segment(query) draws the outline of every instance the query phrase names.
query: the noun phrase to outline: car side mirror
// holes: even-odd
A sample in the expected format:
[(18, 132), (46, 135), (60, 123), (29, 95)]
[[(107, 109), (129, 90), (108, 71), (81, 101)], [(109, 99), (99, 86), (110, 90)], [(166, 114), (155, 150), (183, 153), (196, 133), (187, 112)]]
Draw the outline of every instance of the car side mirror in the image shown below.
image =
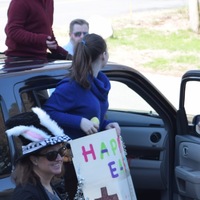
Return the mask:
[(193, 123), (196, 133), (200, 135), (200, 115), (196, 115), (195, 117), (194, 115), (193, 122)]

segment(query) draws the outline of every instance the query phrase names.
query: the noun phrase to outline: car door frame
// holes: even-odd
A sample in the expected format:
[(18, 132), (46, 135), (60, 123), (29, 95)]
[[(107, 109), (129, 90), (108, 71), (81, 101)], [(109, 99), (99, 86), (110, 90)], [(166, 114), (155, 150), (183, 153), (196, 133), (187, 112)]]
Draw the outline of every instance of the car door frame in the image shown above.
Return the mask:
[(165, 124), (170, 127), (166, 127), (168, 130), (168, 137), (169, 135), (168, 142), (168, 148), (169, 146), (168, 153), (168, 164), (167, 168), (168, 170), (166, 176), (167, 180), (167, 186), (166, 187), (167, 189), (165, 194), (163, 194), (163, 199), (173, 199), (175, 193), (176, 195), (177, 191), (177, 188), (175, 187), (174, 168), (174, 159), (175, 151), (174, 146), (175, 146), (176, 124), (176, 110), (171, 104), (160, 92), (144, 75), (133, 69), (129, 70), (131, 71), (126, 71), (126, 70), (122, 68), (117, 70), (112, 70), (112, 66), (108, 68), (107, 67), (105, 72), (107, 76), (108, 76), (110, 80), (115, 80), (118, 78), (116, 77), (121, 77), (121, 82), (126, 82), (129, 80), (135, 80), (130, 83), (127, 84), (135, 91), (140, 95), (145, 98), (150, 105), (154, 108), (156, 107), (158, 112), (162, 119), (164, 119), (165, 123)]
[(189, 122), (187, 118), (187, 114), (185, 108), (186, 86), (190, 81), (196, 81), (200, 82), (200, 70), (191, 70), (187, 72), (182, 76), (180, 88), (179, 107), (177, 114), (177, 131), (175, 149), (175, 175), (176, 183), (178, 191), (178, 197), (181, 199), (200, 199), (200, 193), (199, 189), (200, 183), (200, 158), (196, 156), (198, 151), (200, 151), (200, 137), (196, 133), (194, 124)]

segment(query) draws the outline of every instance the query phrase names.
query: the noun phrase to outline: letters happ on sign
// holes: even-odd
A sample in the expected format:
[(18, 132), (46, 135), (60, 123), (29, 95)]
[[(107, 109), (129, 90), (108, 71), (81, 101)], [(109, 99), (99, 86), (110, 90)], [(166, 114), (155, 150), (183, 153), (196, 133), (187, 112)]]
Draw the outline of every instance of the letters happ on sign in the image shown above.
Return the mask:
[[(100, 141), (100, 143), (99, 144), (95, 144), (89, 143), (89, 146), (85, 145), (83, 145), (81, 146), (82, 150), (83, 159), (85, 163), (89, 163), (97, 161), (97, 162), (103, 160), (108, 160), (108, 161), (107, 165), (110, 172), (111, 177), (114, 178), (118, 177), (120, 173), (122, 173), (126, 170), (125, 167), (126, 167), (121, 157), (116, 158), (118, 155), (122, 150), (120, 139), (119, 137), (115, 138), (111, 138), (110, 141)], [(94, 145), (98, 145), (96, 146), (94, 148)]]
[(70, 142), (73, 156), (73, 161), (78, 179), (81, 180), (83, 193), (86, 200), (136, 200), (135, 192), (132, 181), (124, 150), (122, 141), (113, 128), (109, 130), (100, 132), (99, 133), (77, 139)]

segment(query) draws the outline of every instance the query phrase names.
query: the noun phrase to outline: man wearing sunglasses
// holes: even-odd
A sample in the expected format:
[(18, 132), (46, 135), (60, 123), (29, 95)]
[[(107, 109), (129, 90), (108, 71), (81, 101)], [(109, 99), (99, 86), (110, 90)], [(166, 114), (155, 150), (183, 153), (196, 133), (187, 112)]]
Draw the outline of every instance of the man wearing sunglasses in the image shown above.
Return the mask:
[(89, 24), (86, 20), (82, 19), (75, 19), (71, 21), (69, 28), (69, 37), (70, 39), (67, 45), (63, 46), (63, 48), (67, 51), (68, 51), (69, 54), (72, 55), (74, 54), (74, 50), (75, 46), (81, 38), (82, 39), (87, 33), (88, 35), (89, 29)]
[[(64, 134), (63, 130), (59, 127), (55, 121), (51, 120), (49, 116), (46, 112), (39, 108), (35, 107), (36, 108), (32, 108), (32, 112), (28, 112), (19, 114), (8, 119), (6, 123), (6, 127), (7, 129), (6, 134), (10, 137), (16, 137), (19, 139), (14, 141), (21, 141), (17, 146), (21, 146), (21, 156), (16, 160), (16, 164), (12, 176), (12, 178), (16, 185), (12, 198), (12, 200), (26, 200), (30, 199), (39, 200), (62, 200), (63, 198), (53, 184), (53, 177), (61, 174), (63, 167), (63, 160), (66, 153), (68, 141), (71, 140), (68, 136)], [(66, 196), (65, 200), (69, 199)]]

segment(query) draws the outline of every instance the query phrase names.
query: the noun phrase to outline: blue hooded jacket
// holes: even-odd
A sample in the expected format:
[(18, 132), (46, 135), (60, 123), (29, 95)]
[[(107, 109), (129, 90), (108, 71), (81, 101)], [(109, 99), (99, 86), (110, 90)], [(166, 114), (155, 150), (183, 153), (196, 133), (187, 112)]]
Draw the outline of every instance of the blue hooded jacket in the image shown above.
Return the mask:
[(66, 78), (59, 82), (55, 90), (45, 104), (44, 103), (43, 109), (49, 114), (51, 118), (57, 122), (60, 127), (64, 129), (64, 132), (68, 135), (73, 139), (85, 136), (87, 134), (83, 132), (80, 127), (81, 119), (84, 118), (90, 119), (94, 117), (98, 118), (100, 122), (100, 126), (99, 131), (105, 130), (106, 125), (111, 122), (105, 119), (105, 115), (108, 109), (108, 94), (111, 86), (109, 81), (105, 74), (104, 75), (101, 71), (96, 78), (91, 79), (91, 89), (86, 89), (81, 86), (76, 81), (69, 78)]

